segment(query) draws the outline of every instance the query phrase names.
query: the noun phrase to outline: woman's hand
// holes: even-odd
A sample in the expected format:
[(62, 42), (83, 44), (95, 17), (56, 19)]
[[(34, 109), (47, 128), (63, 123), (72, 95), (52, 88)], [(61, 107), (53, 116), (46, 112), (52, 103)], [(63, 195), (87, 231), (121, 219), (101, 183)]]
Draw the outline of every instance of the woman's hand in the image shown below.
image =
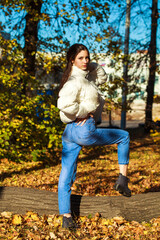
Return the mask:
[(93, 119), (93, 115), (94, 114), (90, 113), (86, 116), (88, 117), (82, 118), (77, 118), (76, 121), (77, 125), (83, 126), (89, 117), (92, 117)]

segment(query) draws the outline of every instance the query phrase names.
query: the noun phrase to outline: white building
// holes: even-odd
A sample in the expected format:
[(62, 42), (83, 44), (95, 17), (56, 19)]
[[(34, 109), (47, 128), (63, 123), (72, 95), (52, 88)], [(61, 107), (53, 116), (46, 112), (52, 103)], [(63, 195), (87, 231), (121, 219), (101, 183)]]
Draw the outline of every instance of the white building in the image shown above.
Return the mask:
[[(129, 71), (128, 75), (130, 76), (131, 81), (128, 83), (129, 85), (135, 83), (140, 87), (142, 91), (139, 93), (137, 93), (137, 98), (141, 99), (146, 96), (146, 90), (147, 84), (149, 77), (149, 60), (146, 54), (146, 52), (144, 53), (139, 52), (131, 54), (130, 58), (131, 60), (129, 66)], [(111, 57), (105, 56), (105, 54), (100, 54), (99, 57), (98, 63), (102, 66), (106, 72), (114, 78), (117, 76), (122, 79), (123, 73), (123, 66), (122, 61), (117, 62), (119, 63), (113, 63), (115, 62), (111, 55)], [(160, 95), (160, 54), (157, 54), (157, 64), (159, 68), (157, 72), (156, 71), (154, 95)]]
[[(135, 92), (136, 87), (133, 92), (128, 95), (128, 98), (133, 96), (134, 100), (131, 106), (132, 111), (131, 113), (127, 113), (128, 119), (134, 119), (144, 120), (145, 116), (145, 99), (147, 95), (146, 90), (147, 85), (149, 77), (149, 58), (146, 51), (144, 52), (139, 51), (139, 52), (131, 54), (130, 59), (129, 68), (128, 76), (129, 74), (129, 81), (127, 84), (132, 87), (135, 85), (140, 89), (136, 91)], [(107, 58), (105, 54), (101, 54), (100, 53), (98, 62), (105, 70), (110, 76), (113, 79), (117, 77), (122, 78), (123, 74), (123, 64), (121, 60), (116, 63), (114, 59), (114, 58), (107, 56)], [(156, 95), (160, 96), (160, 54), (157, 54), (157, 64), (159, 69), (156, 73), (155, 82), (154, 95)], [(153, 103), (153, 119), (155, 118), (159, 118), (160, 120), (160, 104)], [(118, 93), (119, 97), (121, 97), (121, 94), (122, 90), (117, 88), (116, 92)], [(119, 119), (120, 117), (120, 112), (119, 114)]]

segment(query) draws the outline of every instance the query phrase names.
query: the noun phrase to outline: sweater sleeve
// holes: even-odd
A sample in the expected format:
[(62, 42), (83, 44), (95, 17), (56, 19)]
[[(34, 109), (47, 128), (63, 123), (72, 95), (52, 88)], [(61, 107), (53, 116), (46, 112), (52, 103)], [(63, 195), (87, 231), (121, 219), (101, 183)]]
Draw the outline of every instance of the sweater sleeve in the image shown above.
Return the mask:
[(90, 73), (89, 74), (89, 81), (94, 82), (97, 86), (102, 84), (106, 82), (108, 80), (108, 76), (104, 69), (98, 64), (94, 62), (92, 62), (91, 64), (90, 62), (89, 69)]
[(94, 98), (90, 99), (92, 98), (87, 98), (79, 104), (79, 110), (76, 115), (77, 118), (84, 118), (90, 113), (94, 113), (99, 105), (98, 99), (98, 95), (96, 90), (95, 93)]
[(77, 87), (76, 88), (74, 84), (72, 84), (72, 81), (68, 81), (63, 87), (60, 91), (59, 93), (59, 97), (57, 102), (57, 106), (60, 110), (61, 111), (65, 114), (74, 115), (76, 115), (79, 110), (79, 105), (77, 101), (77, 96), (79, 91)]

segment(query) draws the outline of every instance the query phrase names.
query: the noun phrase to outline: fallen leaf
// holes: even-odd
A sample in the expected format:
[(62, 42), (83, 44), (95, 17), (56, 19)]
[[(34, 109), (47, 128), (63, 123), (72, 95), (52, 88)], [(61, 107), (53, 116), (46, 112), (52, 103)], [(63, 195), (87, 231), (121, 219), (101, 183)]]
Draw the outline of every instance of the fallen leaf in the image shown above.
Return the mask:
[(21, 225), (22, 223), (22, 217), (20, 215), (16, 214), (17, 215), (13, 215), (12, 221), (13, 225)]
[(12, 213), (11, 212), (7, 212), (5, 211), (1, 213), (1, 216), (6, 218), (10, 218), (12, 215)]
[(57, 236), (52, 232), (49, 233), (51, 239), (57, 239)]
[(39, 219), (38, 214), (34, 213), (33, 214), (32, 212), (31, 217), (34, 221), (39, 221)]
[(117, 222), (115, 223), (118, 223), (120, 225), (124, 223), (125, 223), (125, 219), (122, 217), (117, 217), (119, 216), (113, 218), (113, 220)]

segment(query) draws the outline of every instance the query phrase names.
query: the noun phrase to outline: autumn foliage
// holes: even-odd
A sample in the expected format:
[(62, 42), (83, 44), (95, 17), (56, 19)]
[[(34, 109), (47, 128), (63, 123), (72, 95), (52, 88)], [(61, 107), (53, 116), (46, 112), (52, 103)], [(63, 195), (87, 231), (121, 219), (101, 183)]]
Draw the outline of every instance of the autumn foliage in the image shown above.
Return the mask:
[[(61, 135), (64, 127), (59, 118), (59, 111), (55, 105), (55, 100), (53, 96), (48, 96), (43, 88), (40, 89), (37, 84), (37, 80), (32, 76), (27, 73), (23, 67), (25, 64), (25, 60), (22, 56), (22, 52), (20, 48), (14, 40), (10, 41), (5, 41), (1, 36), (0, 40), (3, 51), (0, 68), (0, 123), (1, 127), (0, 132), (0, 158), (5, 158), (16, 161), (29, 160), (37, 160), (46, 157), (51, 154), (55, 154), (58, 148), (61, 148)], [(26, 95), (23, 91), (25, 81), (26, 83), (25, 88), (28, 90)], [(39, 90), (40, 94), (37, 94)]]
[[(81, 239), (92, 240), (101, 239), (105, 240), (110, 239), (151, 239), (158, 240), (160, 233), (160, 218), (153, 219), (148, 222), (127, 221), (121, 217), (116, 217), (112, 219), (106, 219), (98, 213), (94, 216), (90, 215), (77, 217), (76, 221), (79, 227), (75, 233), (61, 228), (62, 217), (57, 215), (45, 215), (41, 216), (34, 212), (29, 211), (22, 215), (16, 214), (9, 212), (2, 212), (0, 218), (0, 235), (1, 239), (35, 239), (39, 240), (44, 239)], [(118, 174), (117, 147), (113, 145), (109, 147), (83, 148), (80, 154), (78, 165), (77, 179), (72, 188), (72, 193), (77, 194), (81, 194), (87, 196), (116, 196), (120, 194), (113, 190), (113, 185)], [(130, 180), (129, 185), (133, 195), (135, 194), (160, 191), (160, 178), (159, 174), (160, 164), (159, 160), (160, 150), (160, 139), (158, 135), (139, 136), (136, 133), (136, 138), (131, 136), (129, 175)], [(17, 163), (3, 159), (0, 164), (1, 172), (1, 186), (17, 186), (41, 189), (57, 192), (58, 188), (58, 180), (61, 168), (60, 160), (55, 166), (51, 158), (49, 162), (25, 162)], [(158, 134), (158, 127), (156, 131)]]
[(61, 228), (62, 217), (57, 215), (46, 215), (40, 216), (34, 212), (28, 212), (23, 215), (13, 214), (9, 212), (2, 212), (0, 216), (0, 230), (1, 228), (0, 237), (2, 239), (11, 239), (48, 240), (55, 239), (59, 240), (74, 239), (93, 240), (97, 240), (104, 239), (102, 240), (113, 239), (125, 239), (123, 240), (132, 239), (137, 239), (135, 240), (144, 239), (159, 239), (160, 229), (160, 218), (154, 219), (147, 223), (146, 222), (140, 223), (134, 221), (128, 222), (121, 217), (116, 217), (112, 219), (106, 219), (100, 216), (99, 212), (93, 216), (80, 217), (76, 220), (79, 227), (75, 232), (63, 229)]

